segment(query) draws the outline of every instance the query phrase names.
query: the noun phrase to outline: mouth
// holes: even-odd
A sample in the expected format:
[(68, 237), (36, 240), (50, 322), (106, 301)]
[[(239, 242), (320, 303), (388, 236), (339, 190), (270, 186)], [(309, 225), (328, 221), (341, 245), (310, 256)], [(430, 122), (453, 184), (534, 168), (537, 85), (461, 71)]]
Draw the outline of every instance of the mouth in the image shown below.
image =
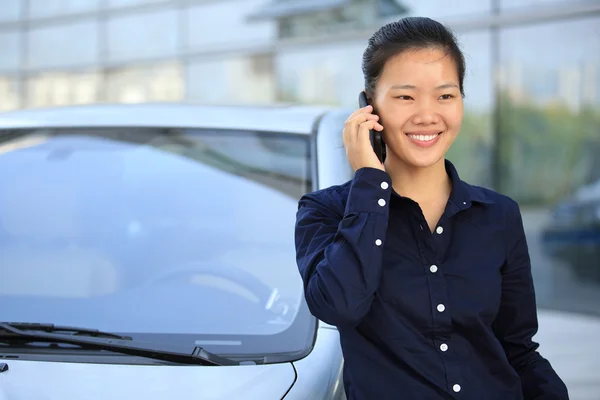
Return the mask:
[(414, 132), (406, 133), (406, 136), (415, 144), (421, 147), (429, 147), (435, 144), (439, 139), (443, 132), (441, 131), (432, 131), (430, 132)]

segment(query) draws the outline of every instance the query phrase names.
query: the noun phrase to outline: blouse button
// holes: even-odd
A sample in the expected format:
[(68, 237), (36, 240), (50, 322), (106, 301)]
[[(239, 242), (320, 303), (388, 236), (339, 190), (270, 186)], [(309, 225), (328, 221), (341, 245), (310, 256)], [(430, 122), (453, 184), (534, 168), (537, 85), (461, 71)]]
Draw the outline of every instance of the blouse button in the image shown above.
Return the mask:
[(381, 246), (382, 242), (381, 239), (376, 239), (375, 243), (377, 246)]
[(430, 270), (432, 273), (436, 273), (438, 271), (438, 267), (436, 265), (432, 265), (430, 266)]
[(378, 202), (378, 204), (382, 207), (386, 205), (386, 201), (383, 199), (379, 199)]
[(439, 226), (436, 229), (436, 233), (438, 234), (442, 234), (443, 232), (443, 227)]
[(381, 188), (385, 190), (388, 189), (389, 185), (388, 183), (384, 181), (385, 182), (382, 182), (380, 186), (381, 186)]
[(438, 306), (437, 304), (437, 310), (440, 312), (444, 312), (445, 310), (445, 306), (443, 304), (439, 304)]
[(440, 345), (440, 350), (444, 352), (448, 350), (448, 345), (444, 343)]
[(461, 386), (457, 384), (453, 385), (453, 391), (456, 392), (460, 392), (461, 388)]

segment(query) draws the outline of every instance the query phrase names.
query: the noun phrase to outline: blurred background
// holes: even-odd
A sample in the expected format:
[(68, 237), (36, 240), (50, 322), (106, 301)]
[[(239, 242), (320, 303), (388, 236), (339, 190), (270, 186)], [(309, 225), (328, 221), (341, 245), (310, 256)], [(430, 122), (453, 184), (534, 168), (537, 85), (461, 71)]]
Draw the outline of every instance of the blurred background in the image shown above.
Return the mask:
[(96, 103), (185, 102), (208, 104), (252, 104), (295, 103), (356, 107), (358, 91), (364, 87), (360, 60), (368, 38), (383, 23), (409, 15), (428, 16), (448, 24), (457, 34), (467, 60), (465, 125), (449, 156), (465, 180), (506, 193), (522, 205), (540, 308), (575, 312), (600, 320), (600, 0), (553, 0), (145, 0), (0, 0), (0, 111), (63, 105)]

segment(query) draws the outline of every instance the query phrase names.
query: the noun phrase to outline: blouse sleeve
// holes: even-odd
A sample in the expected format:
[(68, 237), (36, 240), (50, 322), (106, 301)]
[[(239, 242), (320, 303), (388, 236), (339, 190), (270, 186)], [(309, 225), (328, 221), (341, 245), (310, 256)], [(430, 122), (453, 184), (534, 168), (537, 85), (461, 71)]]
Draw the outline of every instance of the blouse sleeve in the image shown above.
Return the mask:
[(538, 327), (537, 311), (534, 287), (531, 271), (530, 258), (520, 210), (518, 204), (511, 199), (509, 209), (506, 213), (506, 233), (507, 255), (502, 274), (502, 295), (500, 308), (493, 326), (495, 334), (500, 341), (510, 363), (520, 377), (525, 400), (568, 400), (568, 392), (564, 383), (554, 370), (548, 360), (542, 357), (538, 351), (539, 344), (533, 341), (533, 336), (537, 333)]
[(334, 190), (323, 190), (303, 196), (300, 200), (296, 218), (295, 237), (297, 264), (304, 283), (306, 301), (312, 314), (324, 322), (337, 326), (357, 326), (370, 309), (374, 294), (378, 287), (382, 268), (382, 251), (388, 225), (389, 205), (391, 190), (391, 181), (389, 175), (383, 171), (372, 168), (358, 169), (352, 181), (345, 206), (341, 194)]

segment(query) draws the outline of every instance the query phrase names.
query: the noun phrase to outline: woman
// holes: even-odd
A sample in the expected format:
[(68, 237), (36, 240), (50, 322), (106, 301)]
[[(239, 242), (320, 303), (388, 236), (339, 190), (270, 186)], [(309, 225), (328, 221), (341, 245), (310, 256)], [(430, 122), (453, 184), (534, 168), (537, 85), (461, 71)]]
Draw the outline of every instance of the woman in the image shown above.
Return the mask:
[[(296, 230), (297, 263), (305, 285), (305, 296), (312, 313), (321, 320), (338, 327), (345, 361), (344, 378), (347, 397), (352, 400), (416, 399), (475, 399), (479, 400), (568, 399), (567, 389), (547, 360), (537, 352), (538, 344), (531, 340), (537, 330), (536, 305), (527, 245), (518, 204), (508, 197), (461, 181), (454, 166), (444, 157), (460, 131), (463, 114), (465, 60), (451, 32), (439, 23), (427, 18), (407, 18), (384, 26), (372, 36), (362, 59), (366, 93), (371, 105), (356, 111), (346, 121), (343, 137), (349, 162), (356, 173), (350, 182), (304, 195), (299, 202)], [(368, 141), (370, 128), (381, 132), (387, 146), (387, 155), (382, 165)]]

